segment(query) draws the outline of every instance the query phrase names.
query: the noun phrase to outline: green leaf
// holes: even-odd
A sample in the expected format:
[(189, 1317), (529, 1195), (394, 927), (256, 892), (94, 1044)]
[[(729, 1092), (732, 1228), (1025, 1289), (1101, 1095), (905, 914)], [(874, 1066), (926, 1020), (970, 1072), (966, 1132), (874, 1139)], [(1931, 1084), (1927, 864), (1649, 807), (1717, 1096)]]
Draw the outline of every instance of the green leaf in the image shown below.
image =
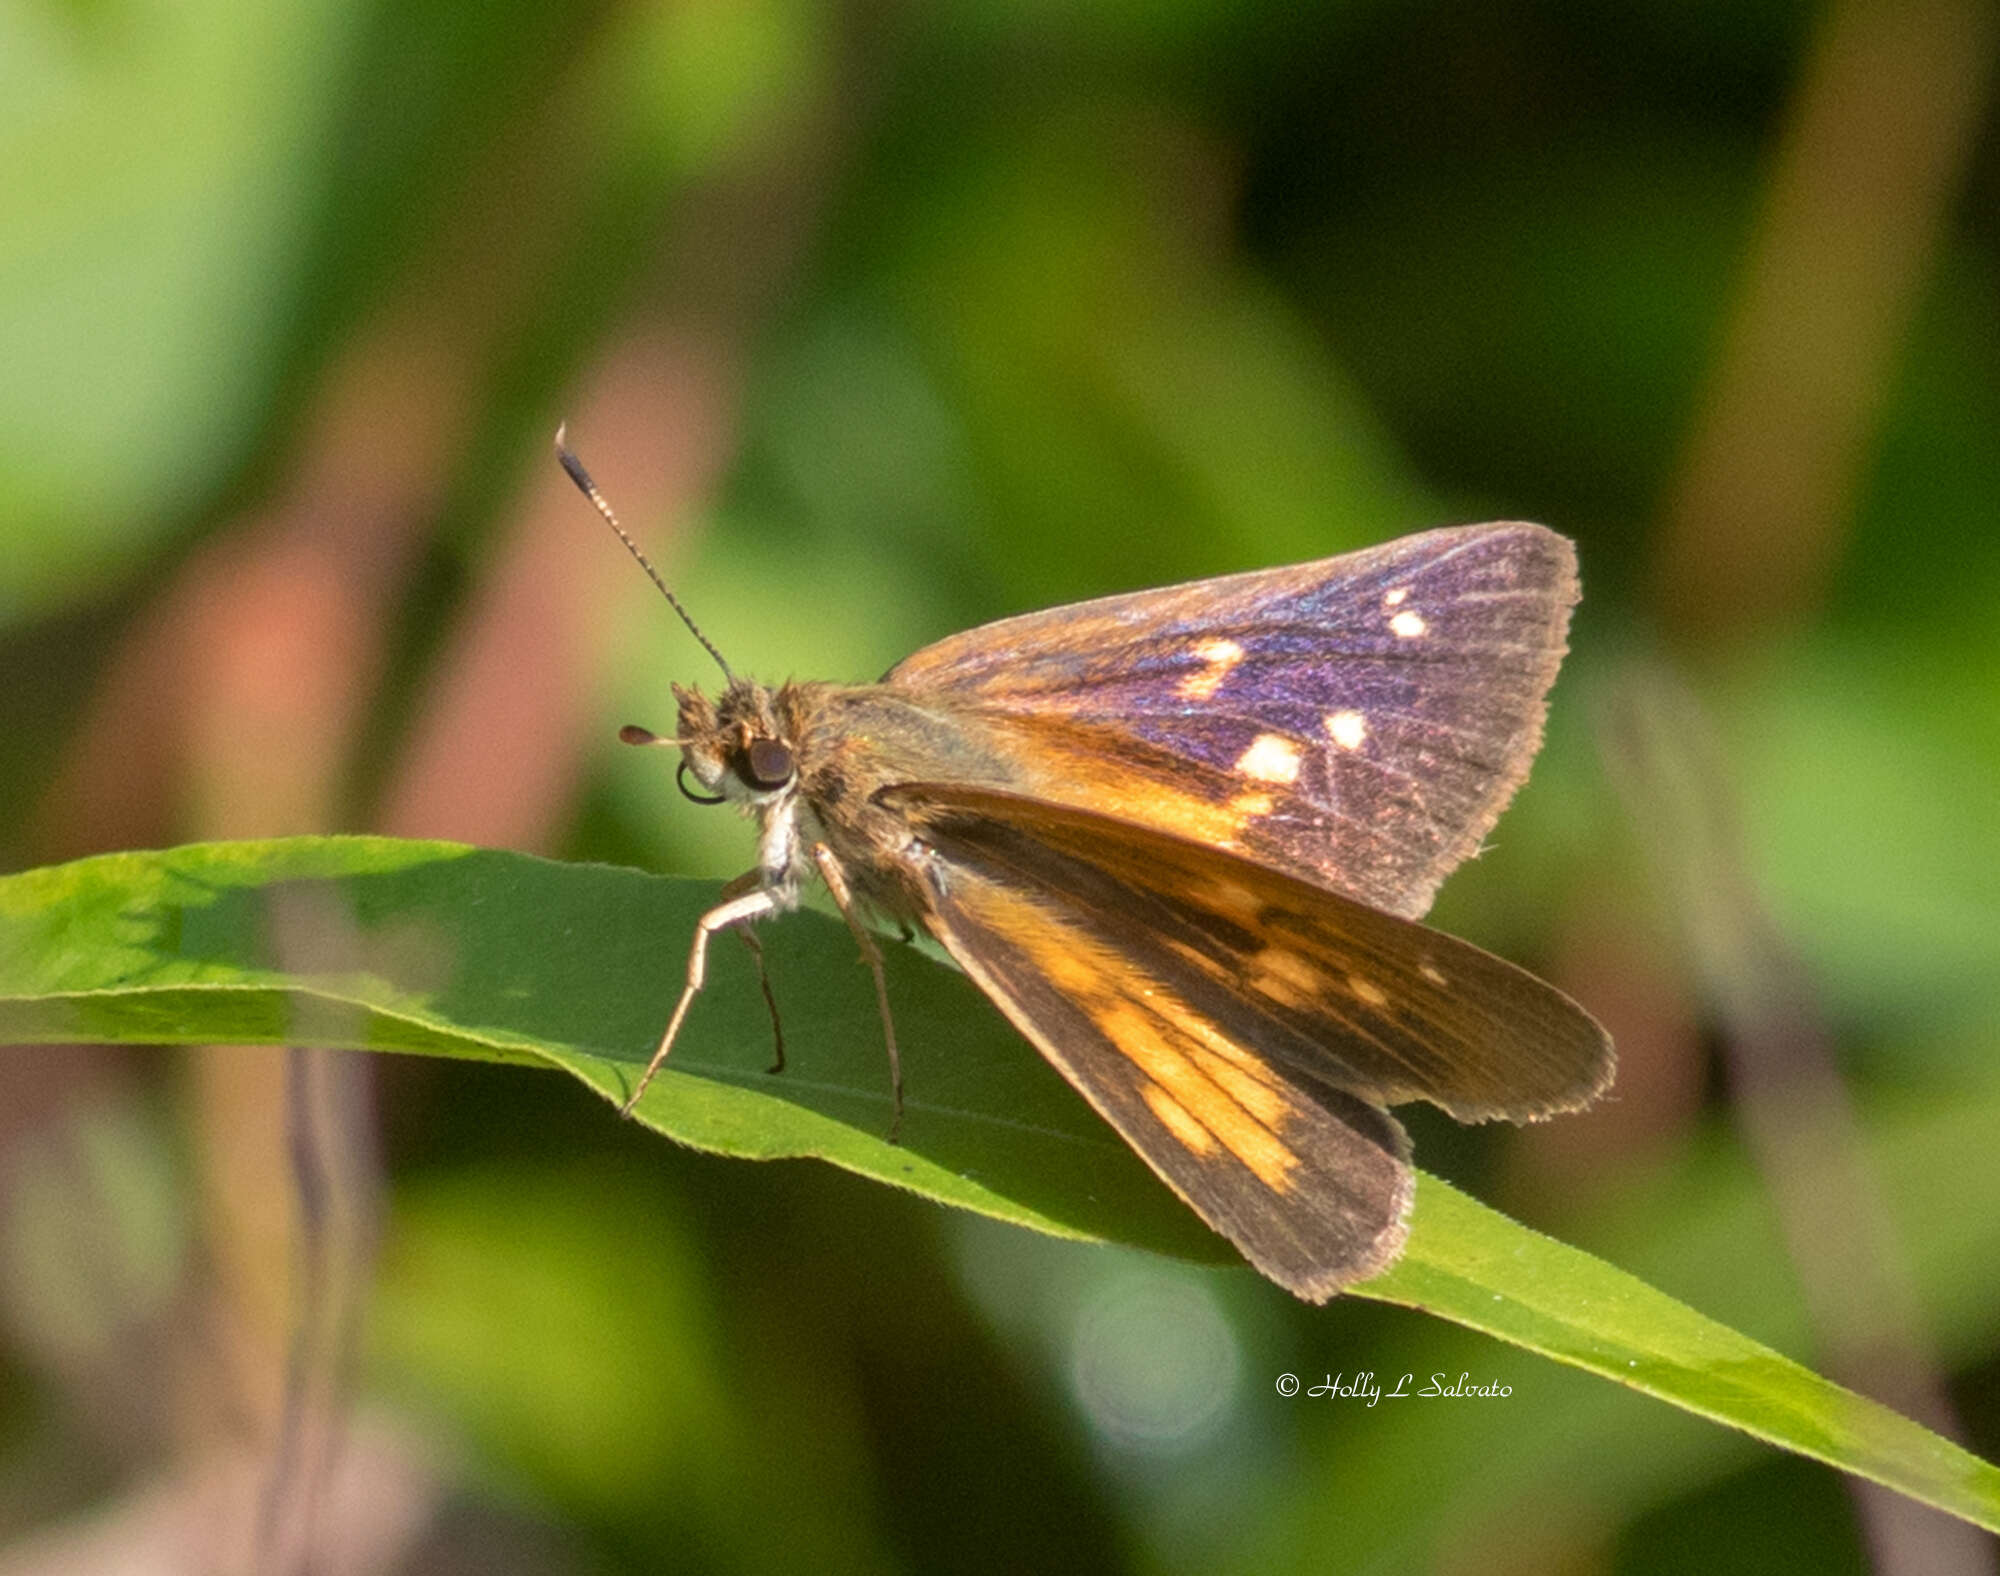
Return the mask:
[(1422, 1309), (1731, 1426), (1784, 1448), (1881, 1483), (1989, 1529), (2000, 1530), (2000, 1470), (1877, 1402), (1844, 1389), (1593, 1256), (1538, 1234), (1427, 1175), (1421, 1178), (1414, 1227), (1405, 1256), (1358, 1294)]
[[(680, 984), (685, 941), (713, 886), (435, 843), (340, 837), (213, 845), (102, 857), (0, 879), (0, 1039), (15, 1043), (74, 1041), (300, 1043), (555, 1064), (618, 1102), (647, 1056)], [(786, 1012), (789, 1070), (771, 1075), (769, 1029), (749, 959), (722, 945), (680, 1046), (638, 1110), (640, 1120), (694, 1147), (747, 1158), (813, 1156), (944, 1202), (1058, 1235), (1115, 1240), (1211, 1261), (1230, 1256), (956, 974), (905, 948), (887, 960), (910, 1098), (899, 1144), (888, 1144), (889, 1096), (872, 993), (840, 924), (810, 912), (765, 929), (774, 984)], [(1425, 1175), (1405, 1258), (1360, 1293), (1430, 1311), (1895, 1489), (2000, 1531), (2000, 1471), (1878, 1404), (1848, 1392), (1590, 1256), (1528, 1230)]]
[[(111, 855), (0, 879), (0, 1040), (12, 1042), (275, 1043), (449, 1055), (560, 1066), (620, 1104), (651, 1053), (684, 979), (686, 947), (697, 917), (716, 902), (716, 885), (444, 844), (369, 838), (295, 839)], [(1234, 1257), (955, 973), (904, 947), (885, 949), (909, 1099), (899, 1142), (892, 1145), (889, 1077), (875, 995), (842, 923), (809, 911), (762, 930), (785, 1029), (789, 1070), (773, 1076), (771, 1028), (748, 953), (725, 936), (711, 949), (708, 983), (671, 1058), (636, 1113), (639, 1120), (695, 1148), (746, 1158), (816, 1157), (941, 1201), (1063, 1236), (1116, 1239), (1215, 1262)]]

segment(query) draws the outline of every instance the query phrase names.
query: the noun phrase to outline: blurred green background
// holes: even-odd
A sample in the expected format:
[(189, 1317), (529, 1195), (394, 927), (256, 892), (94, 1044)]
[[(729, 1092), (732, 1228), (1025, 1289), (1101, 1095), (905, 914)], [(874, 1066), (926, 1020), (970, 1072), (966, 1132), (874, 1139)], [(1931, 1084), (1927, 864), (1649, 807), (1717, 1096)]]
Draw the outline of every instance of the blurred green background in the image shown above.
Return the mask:
[[(1453, 520), (1532, 517), (1577, 538), (1586, 589), (1543, 760), (1486, 854), (1446, 887), (1437, 921), (1548, 973), (1607, 1021), (1622, 1047), (1618, 1094), (1596, 1113), (1518, 1135), (1411, 1117), (1422, 1163), (1757, 1337), (2000, 1451), (2000, 147), (1991, 96), (2000, 22), (1980, 0), (1285, 5), (1263, 0), (672, 0), (662, 5), (0, 0), (0, 857), (6, 868), (194, 838), (373, 829), (730, 876), (751, 856), (742, 824), (682, 803), (660, 758), (612, 748), (617, 723), (672, 724), (668, 681), (708, 682), (707, 660), (562, 480), (547, 445), (558, 419), (708, 632), (743, 672), (856, 679), (979, 619), (1106, 591), (1324, 555)], [(352, 1405), (310, 1568), (366, 1571), (1979, 1569), (1992, 1553), (1728, 1432), (1417, 1315), (1353, 1300), (1311, 1310), (1251, 1275), (1027, 1237), (805, 1164), (750, 1166), (674, 1151), (549, 1074), (400, 1061), (331, 1074), (372, 1083), (342, 1217), (372, 1277), (337, 1369)], [(0, 1572), (135, 1568), (177, 1506), (225, 1504), (191, 1570), (244, 1565), (302, 1311), (278, 1053), (63, 1050), (0, 1057)], [(1278, 1396), (1276, 1377), (1409, 1371), (1510, 1383), (1509, 1398), (1377, 1407)], [(1819, 1109), (1868, 1218), (1813, 1222), (1782, 1114)], [(664, 1012), (685, 938), (662, 936), (659, 992)]]

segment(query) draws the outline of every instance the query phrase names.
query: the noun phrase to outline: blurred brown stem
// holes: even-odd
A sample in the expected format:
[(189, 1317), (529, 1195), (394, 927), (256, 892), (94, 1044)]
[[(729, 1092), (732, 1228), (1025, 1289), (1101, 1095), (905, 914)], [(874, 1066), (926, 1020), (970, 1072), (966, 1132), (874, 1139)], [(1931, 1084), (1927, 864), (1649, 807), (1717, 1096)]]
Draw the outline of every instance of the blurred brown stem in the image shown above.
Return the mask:
[(2000, 12), (1990, 0), (1836, 0), (1822, 15), (1818, 36), (1788, 118), (1740, 292), (1679, 475), (1666, 501), (1653, 569), (1656, 600), (1669, 630), (1685, 638), (1724, 639), (1795, 618), (1818, 603), (1834, 570), (1907, 323), (1983, 118), (2000, 38)]
[[(1701, 993), (1718, 1028), (1743, 1138), (1769, 1189), (1827, 1369), (1832, 1376), (1953, 1439), (1961, 1435), (1922, 1332), (1923, 1320), (1897, 1235), (1864, 1154), (1862, 1138), (1808, 975), (1755, 888), (1738, 826), (1727, 766), (1696, 698), (1664, 668), (1634, 668), (1613, 697), (1604, 717), (1605, 753), (1682, 937)], [(1877, 1569), (1903, 1576), (1969, 1576), (1994, 1569), (1990, 1542), (1978, 1530), (1869, 1482), (1850, 1480)]]

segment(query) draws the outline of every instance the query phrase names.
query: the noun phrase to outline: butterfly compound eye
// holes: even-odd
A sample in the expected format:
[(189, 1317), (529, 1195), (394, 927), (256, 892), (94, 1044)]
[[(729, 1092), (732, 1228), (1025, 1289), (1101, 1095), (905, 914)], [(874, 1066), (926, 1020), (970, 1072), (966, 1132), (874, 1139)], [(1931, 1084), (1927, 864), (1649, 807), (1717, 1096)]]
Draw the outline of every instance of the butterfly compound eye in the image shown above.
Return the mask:
[(795, 774), (795, 763), (793, 753), (789, 746), (775, 739), (761, 738), (751, 743), (741, 761), (740, 772), (747, 784), (754, 789), (769, 791), (781, 788), (790, 782)]

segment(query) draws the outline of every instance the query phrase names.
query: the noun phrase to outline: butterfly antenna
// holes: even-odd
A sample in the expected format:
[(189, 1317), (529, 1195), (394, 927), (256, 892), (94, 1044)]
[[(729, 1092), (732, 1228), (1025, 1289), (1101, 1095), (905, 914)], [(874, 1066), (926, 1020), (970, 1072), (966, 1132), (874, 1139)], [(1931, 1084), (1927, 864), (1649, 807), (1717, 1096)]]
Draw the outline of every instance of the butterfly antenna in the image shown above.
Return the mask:
[(702, 632), (665, 582), (645, 553), (621, 525), (612, 508), (567, 442), (567, 426), (564, 422), (555, 436), (555, 453), (565, 472), (608, 524), (697, 640), (721, 667), (727, 684), (734, 685), (736, 681), (733, 672), (717, 648)]

